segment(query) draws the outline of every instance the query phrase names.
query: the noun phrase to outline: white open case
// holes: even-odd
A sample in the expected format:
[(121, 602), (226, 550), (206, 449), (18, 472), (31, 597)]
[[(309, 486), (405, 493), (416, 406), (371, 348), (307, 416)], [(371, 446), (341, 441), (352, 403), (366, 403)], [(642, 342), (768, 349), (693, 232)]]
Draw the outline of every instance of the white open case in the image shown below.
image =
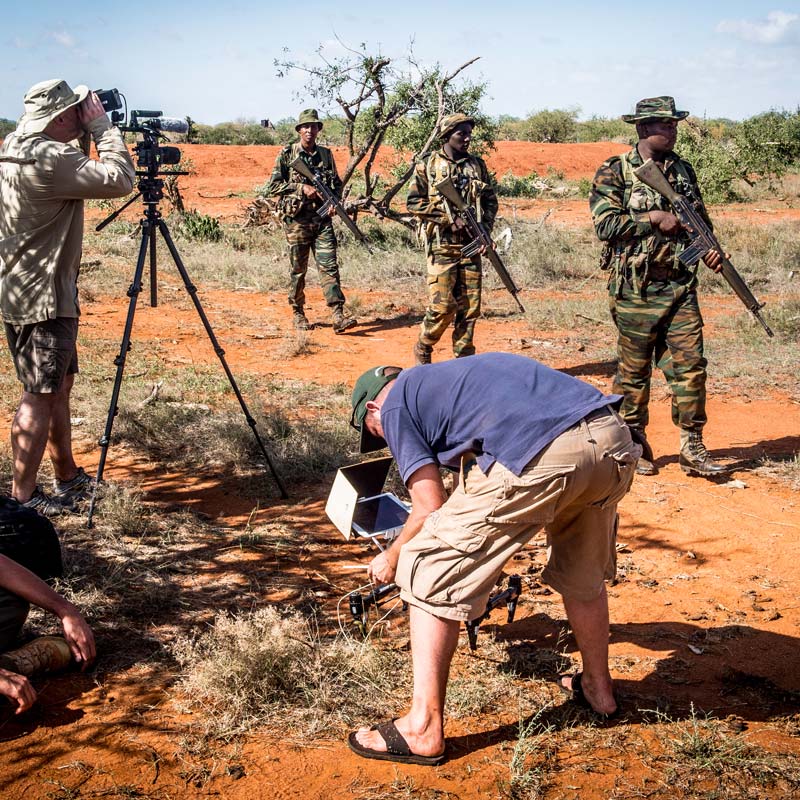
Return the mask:
[(383, 542), (389, 542), (399, 534), (409, 514), (410, 508), (392, 493), (382, 491), (392, 462), (392, 457), (381, 457), (345, 467), (338, 470), (325, 507), (326, 514), (339, 531), (349, 540), (354, 535), (370, 539), (379, 549), (383, 549)]

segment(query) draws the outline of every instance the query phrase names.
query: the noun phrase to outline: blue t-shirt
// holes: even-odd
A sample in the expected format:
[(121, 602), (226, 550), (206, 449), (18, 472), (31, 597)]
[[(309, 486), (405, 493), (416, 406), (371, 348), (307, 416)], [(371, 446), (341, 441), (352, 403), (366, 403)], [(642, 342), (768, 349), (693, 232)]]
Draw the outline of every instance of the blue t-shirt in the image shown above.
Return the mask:
[(487, 353), (405, 370), (399, 374), (381, 408), (381, 422), (386, 440), (405, 482), (419, 468), (430, 463), (458, 469), (461, 455), (468, 450), (478, 454), (478, 464), (485, 473), (496, 460), (516, 475), (544, 448), (558, 436), (589, 413), (606, 405), (617, 405), (621, 398), (617, 395), (604, 395), (596, 388), (526, 357), (504, 353)]

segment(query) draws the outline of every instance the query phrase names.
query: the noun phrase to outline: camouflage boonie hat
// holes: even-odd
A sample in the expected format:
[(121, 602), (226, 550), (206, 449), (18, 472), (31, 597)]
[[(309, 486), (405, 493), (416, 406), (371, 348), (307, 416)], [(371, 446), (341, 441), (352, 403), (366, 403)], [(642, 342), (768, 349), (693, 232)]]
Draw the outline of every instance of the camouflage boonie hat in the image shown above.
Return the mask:
[(635, 113), (622, 115), (622, 120), (627, 123), (634, 123), (643, 121), (649, 119), (662, 119), (681, 120), (685, 118), (689, 115), (689, 111), (677, 111), (676, 108), (674, 98), (670, 96), (660, 96), (658, 97), (642, 99), (636, 104)]
[(474, 119), (462, 113), (454, 113), (443, 118), (440, 128), (439, 139), (447, 139), (451, 133), (462, 123), (468, 123), (474, 126), (475, 122)]
[(319, 118), (318, 113), (316, 109), (305, 109), (300, 113), (297, 125), (294, 127), (297, 132), (301, 126), (306, 124), (315, 123), (318, 125), (320, 130), (323, 128), (323, 124)]
[(80, 85), (73, 91), (64, 80), (52, 79), (35, 84), (28, 91), (23, 99), (25, 111), (18, 123), (17, 130), (20, 136), (43, 132), (50, 122), (71, 107), (81, 103), (89, 94), (88, 86)]

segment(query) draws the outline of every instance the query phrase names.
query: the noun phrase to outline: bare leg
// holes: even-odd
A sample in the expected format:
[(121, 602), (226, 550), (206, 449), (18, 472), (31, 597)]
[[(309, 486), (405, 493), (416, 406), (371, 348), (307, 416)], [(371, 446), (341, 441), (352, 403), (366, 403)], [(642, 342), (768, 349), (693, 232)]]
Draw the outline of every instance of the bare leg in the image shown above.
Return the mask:
[[(419, 755), (436, 756), (444, 751), (443, 713), (450, 663), (458, 641), (460, 624), (456, 621), (437, 617), (412, 605), (410, 612), (411, 643), (413, 666), (414, 687), (412, 705), (408, 713), (395, 721), (395, 725), (408, 744), (411, 751)], [(357, 739), (361, 745), (377, 751), (386, 751), (386, 743), (378, 732), (363, 728), (357, 732)]]
[(602, 591), (593, 601), (585, 601), (563, 598), (564, 605), (582, 657), (583, 669), (581, 684), (584, 694), (596, 712), (610, 714), (616, 710), (617, 706), (613, 693), (613, 686), (608, 666), (608, 647), (609, 625), (608, 599), (605, 586)]
[(73, 456), (71, 437), (70, 406), (70, 395), (74, 381), (74, 374), (69, 374), (64, 379), (62, 386), (55, 395), (50, 421), (47, 450), (52, 463), (56, 479), (60, 481), (68, 481), (76, 477), (78, 469)]
[(24, 392), (11, 426), (11, 443), (13, 459), (12, 484), (12, 496), (20, 502), (28, 501), (35, 490), (38, 471), (47, 444), (56, 394)]

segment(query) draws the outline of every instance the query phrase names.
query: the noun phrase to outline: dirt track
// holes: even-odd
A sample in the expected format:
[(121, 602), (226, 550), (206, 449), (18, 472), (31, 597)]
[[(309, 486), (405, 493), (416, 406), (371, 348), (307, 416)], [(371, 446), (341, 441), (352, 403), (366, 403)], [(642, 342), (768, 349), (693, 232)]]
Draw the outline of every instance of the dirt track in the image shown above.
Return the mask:
[[(731, 713), (743, 721), (749, 740), (779, 751), (800, 752), (798, 742), (774, 727), (774, 718), (794, 712), (799, 690), (800, 509), (796, 493), (775, 480), (736, 467), (764, 454), (787, 455), (800, 449), (800, 407), (796, 397), (765, 391), (758, 396), (711, 396), (706, 443), (735, 468), (731, 476), (747, 485), (743, 489), (685, 476), (677, 466), (678, 436), (669, 419), (669, 400), (662, 386), (654, 391), (650, 435), (661, 471), (655, 477), (638, 479), (620, 508), (620, 582), (611, 589), (611, 662), (626, 715), (619, 724), (620, 745), (605, 755), (587, 760), (563, 751), (551, 797), (605, 798), (623, 777), (633, 783), (647, 774), (629, 741), (650, 742), (655, 736), (638, 710), (670, 703), (677, 718), (685, 716), (691, 703), (722, 718)], [(514, 716), (491, 713), (449, 725), (450, 759), (442, 768), (397, 767), (358, 759), (338, 740), (301, 750), (258, 734), (247, 737), (236, 762), (243, 770), (228, 774), (220, 763), (205, 785), (197, 786), (183, 773), (178, 740), (191, 718), (176, 712), (161, 674), (144, 664), (103, 676), (97, 686), (87, 677), (53, 678), (40, 685), (42, 702), (21, 720), (0, 711), (0, 797), (9, 798), (128, 796), (151, 797), (299, 798), (307, 800), (380, 796), (398, 777), (411, 776), (419, 796), (427, 788), (468, 800), (498, 796), (497, 783), (507, 774), (509, 753), (518, 733)], [(287, 326), (290, 314), (282, 296), (208, 290), (201, 293), (210, 315), (225, 308), (228, 322), (214, 325), (234, 372), (307, 378), (323, 383), (349, 382), (373, 362), (408, 364), (417, 328), (402, 317), (406, 298), (396, 297), (397, 320), (364, 320), (351, 336), (336, 337), (325, 323), (310, 333), (311, 353), (285, 360), (246, 323), (233, 323), (238, 309), (246, 320), (256, 307), (264, 311), (260, 326)], [(193, 148), (185, 148), (201, 174), (186, 183), (201, 210), (218, 215), (243, 202), (205, 196), (247, 190), (268, 177), (276, 148)], [(110, 462), (108, 477), (135, 480), (155, 502), (185, 504), (241, 529), (253, 503), (226, 490), (224, 476), (207, 484), (192, 483), (192, 475), (166, 475), (155, 465)], [(476, 341), (479, 351), (506, 350), (533, 356), (605, 388), (610, 385), (611, 363), (587, 363), (570, 331), (544, 336), (515, 319), (481, 320)], [(325, 549), (325, 557), (302, 564), (299, 571), (309, 580), (320, 571), (341, 583), (341, 562), (367, 557), (340, 538), (324, 517), (324, 484), (300, 507), (270, 498), (259, 517), (297, 519)], [(170, 356), (179, 362), (214, 363), (215, 357), (190, 312), (143, 309), (137, 314), (137, 342), (157, 338), (171, 340)], [(541, 592), (526, 596), (513, 625), (498, 625), (498, 638), (554, 647), (564, 618), (560, 604)], [(119, 300), (100, 298), (85, 308), (84, 331), (111, 336), (121, 328), (125, 312)], [(539, 163), (529, 144), (492, 166), (502, 175), (508, 162), (521, 174), (559, 164), (556, 154), (574, 164), (576, 151), (545, 146)], [(586, 152), (579, 177), (620, 146), (608, 145)], [(78, 442), (84, 465), (92, 467), (98, 454), (92, 437), (84, 433)], [(229, 578), (258, 574), (258, 563), (245, 565), (228, 557)], [(707, 330), (713, 337), (715, 316), (735, 308), (733, 299), (716, 302)], [(523, 347), (521, 341), (533, 337), (538, 341), (567, 342), (566, 348)], [(311, 318), (324, 318), (321, 295), (311, 290)], [(53, 794), (58, 784), (76, 789), (77, 794)], [(123, 786), (138, 787), (139, 795), (118, 793)], [(534, 551), (518, 567), (542, 557)], [(271, 598), (269, 585), (263, 585), (263, 601)], [(212, 163), (220, 178), (206, 174)], [(408, 699), (397, 697), (398, 713)]]

